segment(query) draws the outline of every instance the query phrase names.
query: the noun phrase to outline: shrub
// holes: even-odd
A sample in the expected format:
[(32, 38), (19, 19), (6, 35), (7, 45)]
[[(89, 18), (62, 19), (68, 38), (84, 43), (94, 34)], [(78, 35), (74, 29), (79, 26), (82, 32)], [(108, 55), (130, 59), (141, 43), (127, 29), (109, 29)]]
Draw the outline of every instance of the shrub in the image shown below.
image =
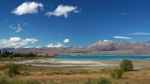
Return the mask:
[(131, 61), (126, 59), (122, 61), (120, 65), (120, 69), (126, 72), (127, 71), (132, 71), (133, 69), (133, 65)]
[(111, 72), (111, 76), (114, 78), (121, 78), (123, 74), (123, 71), (119, 69), (116, 69)]
[(10, 77), (12, 77), (21, 73), (19, 73), (19, 68), (16, 64), (10, 63), (7, 64), (5, 64), (4, 69), (4, 74), (5, 74)]

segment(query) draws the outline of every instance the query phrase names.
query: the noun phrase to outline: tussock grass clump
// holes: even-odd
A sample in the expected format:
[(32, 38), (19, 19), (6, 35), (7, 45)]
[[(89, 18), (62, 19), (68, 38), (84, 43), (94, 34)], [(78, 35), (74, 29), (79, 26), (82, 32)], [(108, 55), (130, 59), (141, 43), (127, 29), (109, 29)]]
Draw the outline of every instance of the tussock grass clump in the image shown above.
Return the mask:
[(123, 74), (123, 71), (120, 69), (114, 69), (116, 70), (112, 70), (111, 75), (113, 78), (121, 78)]

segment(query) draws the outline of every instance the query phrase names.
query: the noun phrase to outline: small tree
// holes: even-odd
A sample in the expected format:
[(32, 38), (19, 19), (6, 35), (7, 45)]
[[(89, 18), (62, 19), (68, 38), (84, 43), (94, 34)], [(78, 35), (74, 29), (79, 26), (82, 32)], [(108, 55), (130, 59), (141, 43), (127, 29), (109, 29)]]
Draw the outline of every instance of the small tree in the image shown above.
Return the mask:
[(122, 61), (120, 65), (120, 69), (126, 72), (127, 71), (132, 71), (133, 69), (133, 65), (131, 61), (126, 59)]
[(119, 69), (116, 69), (111, 72), (111, 76), (114, 78), (121, 78), (123, 74), (123, 71)]

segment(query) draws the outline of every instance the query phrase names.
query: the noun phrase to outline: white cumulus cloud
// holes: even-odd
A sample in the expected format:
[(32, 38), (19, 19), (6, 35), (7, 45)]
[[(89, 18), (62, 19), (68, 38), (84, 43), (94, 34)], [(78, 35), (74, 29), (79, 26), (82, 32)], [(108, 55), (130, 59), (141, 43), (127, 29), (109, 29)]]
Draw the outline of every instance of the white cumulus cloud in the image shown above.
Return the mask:
[(132, 38), (125, 36), (115, 36), (112, 38), (119, 39), (128, 39), (128, 40)]
[(46, 14), (48, 17), (53, 16), (65, 16), (63, 17), (67, 18), (69, 13), (73, 12), (74, 13), (78, 13), (77, 7), (73, 6), (67, 6), (69, 5), (63, 6), (65, 5), (60, 5), (52, 12), (47, 12)]
[(70, 39), (64, 39), (64, 41), (62, 42), (66, 43), (70, 42)]
[(46, 46), (48, 48), (58, 48), (63, 47), (65, 46), (61, 43), (51, 43)]
[(43, 8), (43, 4), (42, 3), (30, 2), (25, 2), (23, 3), (16, 8), (16, 9), (12, 11), (13, 14), (18, 15), (31, 14), (35, 14), (39, 12), (37, 11), (41, 8), (42, 9)]
[(33, 44), (38, 41), (37, 39), (33, 38), (29, 38), (23, 39), (19, 37), (12, 37), (9, 39), (0, 39), (0, 48), (16, 48), (23, 47), (29, 44)]

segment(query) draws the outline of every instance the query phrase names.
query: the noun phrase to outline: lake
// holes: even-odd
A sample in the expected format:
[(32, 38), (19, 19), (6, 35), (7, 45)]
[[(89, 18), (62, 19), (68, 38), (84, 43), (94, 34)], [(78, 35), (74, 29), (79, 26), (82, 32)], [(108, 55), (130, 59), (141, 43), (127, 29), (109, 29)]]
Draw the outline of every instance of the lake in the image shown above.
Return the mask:
[(65, 59), (78, 60), (120, 60), (124, 59), (135, 60), (145, 60), (150, 59), (150, 56), (101, 56), (93, 55), (89, 56), (83, 55), (74, 56), (66, 55), (62, 55), (54, 57), (57, 59)]

